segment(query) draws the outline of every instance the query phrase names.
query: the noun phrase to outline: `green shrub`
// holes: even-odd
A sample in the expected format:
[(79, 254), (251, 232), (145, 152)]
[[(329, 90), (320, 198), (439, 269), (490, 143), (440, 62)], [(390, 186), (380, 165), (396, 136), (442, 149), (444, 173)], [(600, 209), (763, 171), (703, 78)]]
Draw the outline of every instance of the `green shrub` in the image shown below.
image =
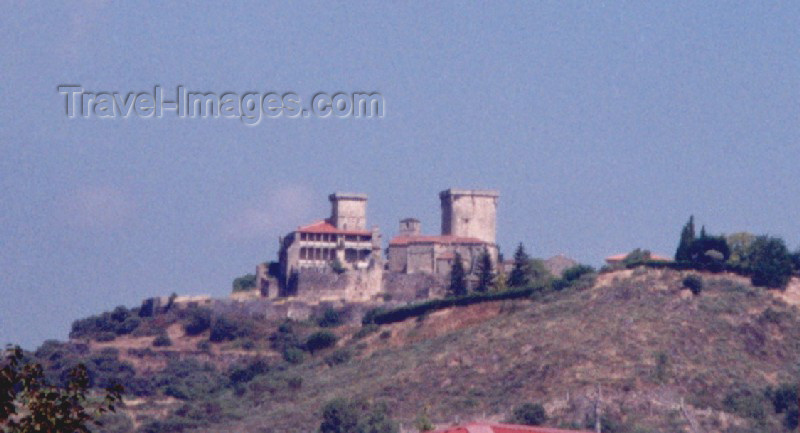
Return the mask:
[(797, 386), (792, 383), (786, 383), (781, 385), (776, 389), (768, 387), (765, 392), (765, 396), (772, 402), (775, 413), (785, 413), (791, 406), (796, 406), (798, 401), (798, 393)]
[(669, 359), (668, 355), (664, 352), (657, 352), (655, 355), (655, 367), (653, 373), (654, 378), (658, 383), (662, 384), (666, 383), (669, 376)]
[(207, 330), (211, 325), (211, 313), (210, 309), (197, 307), (188, 310), (188, 316), (184, 325), (184, 330), (188, 336), (195, 336), (200, 334)]
[(162, 347), (171, 346), (172, 342), (168, 335), (164, 333), (158, 336), (153, 340), (152, 345), (156, 347)]
[(387, 405), (383, 404), (375, 404), (371, 405), (365, 402), (348, 400), (343, 398), (337, 398), (328, 402), (323, 409), (322, 421), (319, 428), (319, 433), (396, 433), (400, 430), (398, 424), (389, 417)]
[(375, 318), (385, 312), (387, 308), (381, 307), (377, 307), (369, 310), (365, 313), (362, 319), (362, 325), (372, 324), (376, 323), (375, 322)]
[(341, 274), (345, 273), (347, 269), (344, 266), (337, 256), (331, 263), (330, 261), (330, 266), (332, 271), (337, 274)]
[(328, 366), (333, 366), (349, 362), (352, 357), (352, 352), (348, 349), (344, 348), (336, 350), (325, 358), (325, 361)]
[(760, 423), (764, 422), (766, 418), (766, 412), (764, 408), (765, 399), (759, 394), (745, 387), (738, 387), (727, 394), (723, 401), (723, 407), (727, 412), (734, 413), (742, 417), (753, 419)]
[(209, 395), (216, 393), (229, 383), (229, 379), (220, 373), (210, 364), (202, 364), (193, 360), (171, 360), (164, 369), (156, 374), (153, 379), (154, 385), (166, 395), (180, 399), (193, 401), (207, 399)]
[(282, 353), (283, 359), (291, 364), (295, 364), (296, 365), (301, 364), (304, 360), (304, 352), (300, 348), (294, 347), (286, 347)]
[(551, 286), (552, 290), (559, 291), (563, 290), (569, 287), (571, 283), (567, 280), (563, 278), (555, 278), (557, 279), (553, 279), (550, 283), (550, 288)]
[(235, 292), (247, 291), (252, 290), (256, 288), (256, 276), (253, 274), (247, 274), (240, 277), (234, 279), (232, 285), (232, 291)]
[(542, 425), (546, 422), (546, 413), (542, 405), (537, 403), (524, 403), (514, 409), (509, 420), (510, 423), (517, 424), (537, 426)]
[(117, 336), (118, 335), (113, 332), (101, 332), (95, 335), (97, 336), (95, 337), (96, 341), (101, 342), (106, 342), (113, 341)]
[(562, 274), (563, 279), (570, 283), (574, 282), (578, 280), (585, 275), (591, 274), (597, 272), (592, 266), (581, 264), (579, 264), (566, 269)]
[(703, 289), (703, 282), (702, 278), (694, 274), (692, 274), (685, 277), (682, 282), (684, 287), (690, 290), (694, 296), (700, 294)]
[(230, 382), (233, 386), (249, 382), (258, 376), (269, 372), (269, 367), (266, 361), (260, 359), (241, 365), (237, 365), (230, 368), (228, 375)]
[(231, 341), (243, 336), (246, 334), (246, 330), (241, 328), (237, 323), (223, 316), (220, 316), (213, 320), (209, 340), (216, 343), (226, 341)]
[(326, 308), (322, 316), (318, 320), (317, 322), (320, 327), (328, 328), (337, 327), (343, 324), (341, 314), (332, 308)]
[(107, 334), (122, 335), (129, 334), (139, 327), (141, 321), (138, 316), (138, 314), (134, 314), (124, 306), (118, 306), (111, 312), (107, 312), (74, 321), (71, 328), (70, 338), (99, 338), (102, 334), (104, 339), (99, 341), (110, 341)]
[(355, 432), (359, 421), (359, 414), (355, 405), (343, 398), (338, 398), (328, 402), (323, 409), (322, 421), (319, 429), (320, 433), (351, 433)]
[(369, 335), (378, 331), (380, 326), (373, 323), (363, 325), (353, 336), (354, 339), (361, 339)]
[(319, 331), (310, 335), (307, 339), (305, 344), (305, 348), (311, 353), (331, 347), (335, 345), (338, 339), (335, 334), (329, 331)]
[(211, 343), (207, 340), (203, 340), (199, 342), (198, 341), (197, 346), (196, 346), (198, 350), (206, 352), (210, 350), (211, 348)]
[(791, 277), (793, 270), (792, 258), (783, 240), (779, 238), (764, 236), (758, 236), (752, 243), (748, 249), (747, 260), (751, 267), (752, 279), (753, 285), (771, 288), (781, 288), (785, 287)]
[(431, 300), (388, 310), (378, 311), (372, 314), (368, 313), (370, 317), (365, 316), (362, 322), (366, 323), (385, 324), (398, 322), (442, 309), (457, 306), (466, 306), (485, 302), (514, 299), (519, 299), (531, 296), (535, 291), (540, 290), (540, 287), (527, 287), (525, 288), (516, 288), (498, 292), (484, 293), (472, 293), (465, 296)]
[(302, 377), (298, 376), (292, 376), (287, 378), (287, 384), (290, 389), (295, 390), (302, 388), (303, 381)]
[(283, 358), (288, 362), (294, 364), (299, 364), (303, 362), (303, 354), (301, 350), (303, 345), (300, 341), (300, 339), (294, 331), (291, 321), (286, 321), (278, 327), (277, 331), (271, 334), (269, 338), (270, 342), (270, 347), (274, 350), (282, 354)]

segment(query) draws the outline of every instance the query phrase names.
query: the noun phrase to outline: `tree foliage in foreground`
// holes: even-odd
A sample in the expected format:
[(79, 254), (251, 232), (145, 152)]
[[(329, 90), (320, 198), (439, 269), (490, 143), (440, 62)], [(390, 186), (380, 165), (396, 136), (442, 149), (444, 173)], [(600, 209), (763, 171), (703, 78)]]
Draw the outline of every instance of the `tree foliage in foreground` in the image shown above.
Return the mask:
[(114, 412), (116, 407), (121, 401), (122, 387), (118, 385), (111, 386), (105, 390), (105, 395), (100, 401), (94, 402), (89, 399), (89, 376), (86, 367), (81, 364), (70, 370), (67, 384), (63, 387), (52, 385), (45, 378), (42, 366), (37, 363), (24, 363), (23, 351), (18, 347), (8, 347), (0, 372), (0, 427), (3, 433), (90, 433), (90, 425), (100, 425), (96, 417), (107, 412)]

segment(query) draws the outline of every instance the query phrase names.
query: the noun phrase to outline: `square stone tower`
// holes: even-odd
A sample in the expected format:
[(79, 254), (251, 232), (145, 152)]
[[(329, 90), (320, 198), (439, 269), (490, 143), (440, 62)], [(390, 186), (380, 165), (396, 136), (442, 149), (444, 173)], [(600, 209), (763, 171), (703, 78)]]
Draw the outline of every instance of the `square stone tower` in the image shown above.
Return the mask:
[(367, 230), (366, 210), (367, 194), (337, 192), (328, 196), (332, 206), (330, 223), (340, 230)]
[(420, 236), (420, 221), (414, 218), (406, 218), (402, 220), (401, 219), (400, 223), (399, 236)]
[(440, 193), (442, 213), (442, 220), (441, 225), (442, 235), (447, 235), (476, 238), (492, 245), (496, 244), (496, 214), (499, 192), (492, 190), (472, 190), (448, 189)]

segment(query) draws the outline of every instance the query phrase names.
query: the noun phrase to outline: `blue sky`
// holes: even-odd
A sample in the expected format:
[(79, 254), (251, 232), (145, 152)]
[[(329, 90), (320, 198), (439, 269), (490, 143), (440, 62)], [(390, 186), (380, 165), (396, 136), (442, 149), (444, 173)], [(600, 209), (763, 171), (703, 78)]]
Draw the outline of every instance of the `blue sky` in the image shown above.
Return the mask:
[[(368, 218), (390, 238), (401, 217), (417, 216), (429, 234), (439, 231), (438, 191), (448, 187), (500, 189), (498, 240), (506, 254), (521, 240), (535, 257), (562, 253), (597, 266), (606, 255), (642, 247), (671, 256), (682, 225), (691, 213), (712, 232), (748, 231), (783, 236), (792, 248), (800, 244), (800, 185), (797, 166), (800, 159), (800, 3), (712, 2), (559, 2), (392, 4), (381, 2), (332, 7), (323, 2), (291, 8), (282, 2), (184, 6), (140, 3), (7, 4), (0, 19), (2, 74), (0, 120), (0, 340), (32, 348), (47, 338), (66, 338), (72, 320), (121, 305), (135, 306), (145, 297), (170, 293), (228, 295), (232, 278), (251, 271), (258, 262), (274, 258), (279, 234), (328, 214), (327, 194), (337, 189), (369, 193)], [(317, 92), (379, 91), (386, 99), (386, 117), (378, 120), (328, 119), (267, 119), (254, 128), (230, 119), (67, 119), (58, 85), (79, 84), (89, 91), (149, 92), (157, 83), (169, 91), (179, 85), (208, 92), (293, 91), (307, 99)]]

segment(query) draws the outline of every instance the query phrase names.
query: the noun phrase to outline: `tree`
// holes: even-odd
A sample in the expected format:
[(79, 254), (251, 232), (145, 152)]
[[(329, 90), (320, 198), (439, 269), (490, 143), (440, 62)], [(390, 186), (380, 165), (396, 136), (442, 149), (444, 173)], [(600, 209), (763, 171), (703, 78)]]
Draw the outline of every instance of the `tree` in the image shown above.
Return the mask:
[(508, 280), (508, 284), (512, 287), (527, 287), (530, 283), (531, 267), (530, 258), (526, 252), (523, 244), (519, 243), (514, 255), (514, 265)]
[(513, 409), (513, 414), (509, 421), (515, 424), (529, 425), (536, 426), (544, 424), (546, 421), (546, 412), (541, 404), (531, 403), (525, 403)]
[(794, 251), (796, 252), (791, 253), (790, 257), (792, 262), (793, 270), (796, 273), (800, 273), (800, 248), (797, 248), (799, 249)]
[(448, 290), (449, 295), (455, 297), (467, 295), (467, 290), (466, 275), (461, 255), (456, 251), (450, 274), (450, 284)]
[(508, 289), (507, 281), (507, 277), (502, 267), (499, 267), (494, 279), (493, 288), (496, 291), (502, 291)]
[(785, 287), (791, 277), (793, 269), (792, 260), (791, 256), (783, 240), (775, 237), (762, 236), (758, 236), (751, 245), (747, 256), (747, 260), (750, 265), (752, 283), (757, 286), (763, 286), (771, 288), (781, 288)]
[(690, 261), (694, 268), (715, 271), (719, 271), (723, 269), (725, 263), (730, 256), (730, 250), (725, 237), (706, 235), (703, 230), (703, 234), (692, 242), (689, 251)]
[(359, 419), (359, 415), (355, 405), (343, 398), (337, 398), (328, 402), (323, 409), (323, 418), (319, 429), (321, 433), (353, 433), (358, 425)]
[(103, 413), (115, 411), (115, 407), (121, 402), (122, 386), (113, 385), (105, 390), (105, 396), (101, 402), (90, 405), (87, 395), (89, 391), (89, 375), (85, 366), (81, 363), (69, 371), (67, 384), (63, 387), (52, 385), (45, 378), (42, 366), (36, 363), (27, 363), (23, 365), (23, 354), (21, 348), (8, 346), (6, 350), (6, 356), (0, 374), (0, 430), (6, 433), (53, 433), (72, 432), (89, 433), (91, 425), (100, 425), (96, 418)]
[(347, 269), (345, 267), (339, 259), (337, 256), (333, 261), (330, 262), (331, 270), (337, 274), (341, 274), (345, 273)]
[(337, 398), (328, 402), (323, 409), (323, 419), (319, 429), (320, 433), (397, 433), (399, 428), (396, 422), (389, 417), (387, 405), (383, 404), (377, 404), (371, 405), (364, 401), (350, 400), (343, 398)]
[(478, 267), (479, 281), (476, 290), (483, 293), (488, 292), (494, 281), (494, 274), (491, 257), (488, 251), (486, 248), (479, 258)]
[(690, 261), (689, 249), (692, 243), (695, 239), (694, 219), (692, 214), (689, 220), (684, 226), (682, 230), (678, 247), (675, 254), (675, 261)]
[(756, 236), (747, 232), (739, 232), (726, 236), (726, 240), (730, 250), (730, 256), (727, 263), (736, 269), (746, 270), (750, 267), (749, 263), (747, 263), (747, 254)]
[(245, 291), (252, 290), (256, 288), (256, 276), (253, 274), (247, 274), (242, 276), (241, 276), (234, 279), (232, 285), (232, 291), (235, 292)]
[(312, 353), (331, 347), (335, 345), (338, 339), (336, 335), (329, 331), (319, 331), (312, 334), (307, 338), (305, 346), (308, 351)]
[(637, 248), (632, 251), (626, 255), (626, 256), (623, 260), (623, 265), (626, 267), (643, 264), (651, 260), (651, 252), (648, 250), (642, 250), (641, 248)]

